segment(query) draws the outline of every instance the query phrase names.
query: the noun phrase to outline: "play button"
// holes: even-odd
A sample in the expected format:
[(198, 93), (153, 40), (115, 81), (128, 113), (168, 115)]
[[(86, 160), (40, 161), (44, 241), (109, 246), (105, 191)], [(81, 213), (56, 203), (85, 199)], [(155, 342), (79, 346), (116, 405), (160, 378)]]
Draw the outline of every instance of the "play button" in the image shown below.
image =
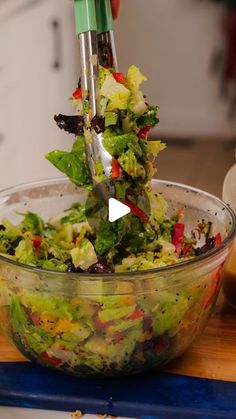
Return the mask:
[(113, 222), (121, 218), (131, 212), (130, 208), (128, 206), (113, 198), (111, 198), (109, 199), (108, 210), (108, 218), (110, 222)]
[(145, 192), (144, 188), (134, 188), (132, 184), (125, 190), (125, 194), (122, 194), (123, 188), (122, 189), (123, 183), (118, 181), (114, 182), (108, 179), (96, 185), (90, 193), (89, 191), (85, 204), (85, 212), (86, 218), (91, 228), (91, 234), (96, 234), (99, 230), (101, 223), (104, 222), (110, 224), (114, 223), (118, 220), (123, 219), (127, 226), (131, 222), (133, 216), (134, 217), (144, 224), (148, 221), (150, 214), (150, 205), (147, 193)]

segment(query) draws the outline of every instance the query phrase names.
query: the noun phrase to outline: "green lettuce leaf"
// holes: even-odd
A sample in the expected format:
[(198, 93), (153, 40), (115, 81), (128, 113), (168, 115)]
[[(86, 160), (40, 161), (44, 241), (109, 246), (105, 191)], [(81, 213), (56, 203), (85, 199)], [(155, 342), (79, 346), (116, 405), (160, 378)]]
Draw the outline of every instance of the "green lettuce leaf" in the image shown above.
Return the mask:
[(43, 260), (41, 263), (41, 267), (44, 269), (52, 270), (62, 272), (66, 272), (68, 268), (68, 266), (61, 261), (57, 259), (53, 258), (49, 260)]
[(139, 89), (142, 82), (147, 80), (146, 76), (143, 75), (140, 71), (138, 67), (134, 65), (133, 65), (129, 67), (127, 75), (127, 84), (128, 88), (133, 92), (131, 93), (135, 93), (140, 90)]
[(24, 231), (30, 231), (34, 234), (38, 234), (40, 235), (43, 233), (44, 227), (44, 223), (40, 216), (37, 214), (29, 211), (25, 214), (24, 218), (20, 224), (20, 228)]
[(60, 219), (60, 223), (63, 224), (71, 223), (70, 224), (80, 223), (86, 220), (85, 211), (85, 206), (81, 204), (80, 205), (78, 208), (75, 208), (71, 209), (69, 213)]
[(101, 310), (99, 311), (98, 315), (101, 321), (106, 322), (115, 320), (120, 319), (124, 317), (128, 317), (130, 315), (134, 312), (136, 306), (134, 305), (130, 305), (132, 306), (124, 306), (117, 308)]
[(117, 241), (117, 235), (116, 230), (115, 223), (111, 223), (107, 222), (102, 219), (101, 219), (95, 243), (95, 248), (96, 252), (100, 255), (102, 255), (116, 245)]
[(40, 313), (44, 313), (49, 315), (61, 319), (65, 319), (72, 320), (72, 313), (71, 315), (69, 304), (62, 298), (57, 297), (50, 294), (50, 296), (46, 296), (45, 294), (26, 293), (21, 296), (22, 303), (27, 307), (30, 308), (32, 312)]
[(153, 127), (158, 124), (159, 120), (157, 117), (158, 107), (156, 106), (149, 106), (147, 111), (137, 119), (137, 126), (140, 128), (142, 128), (146, 126)]
[(15, 253), (16, 259), (21, 263), (29, 265), (33, 265), (36, 266), (37, 262), (37, 258), (34, 252), (34, 249), (32, 244), (32, 240), (28, 238), (21, 240), (17, 247), (16, 246)]
[(45, 156), (53, 165), (66, 175), (75, 184), (83, 187), (90, 190), (92, 189), (92, 184), (91, 177), (86, 157), (84, 138), (81, 136), (77, 136), (71, 151), (69, 152), (57, 150), (53, 151), (49, 153)]
[(115, 112), (105, 112), (105, 128), (110, 127), (108, 126), (116, 125), (118, 117), (117, 113)]
[(100, 94), (109, 100), (107, 108), (107, 110), (119, 109), (120, 110), (126, 110), (128, 105), (128, 100), (130, 96), (130, 91), (122, 84), (117, 82), (111, 74), (105, 78), (103, 85), (102, 83), (102, 85), (100, 90)]
[(89, 267), (97, 262), (97, 256), (92, 243), (86, 238), (85, 238), (79, 243), (81, 244), (77, 247), (73, 248), (70, 252), (72, 259), (73, 263), (76, 268), (79, 267), (84, 270), (88, 269)]
[(27, 327), (23, 327), (20, 332), (20, 336), (23, 337), (23, 340), (26, 341), (31, 350), (32, 351), (38, 355), (44, 352), (53, 344), (53, 340), (47, 332), (38, 327), (31, 325)]
[(111, 130), (106, 130), (104, 133), (104, 137), (103, 144), (106, 150), (113, 156), (119, 156), (129, 148), (132, 147), (136, 148), (138, 144), (138, 138), (135, 133), (132, 132), (124, 134), (118, 135), (114, 134)]
[(166, 148), (166, 144), (165, 144), (158, 140), (149, 140), (147, 143), (147, 152), (155, 157), (163, 150)]
[(133, 151), (129, 150), (124, 153), (122, 153), (118, 160), (120, 165), (128, 175), (129, 175), (134, 179), (138, 178), (139, 177), (143, 179), (145, 179), (146, 175), (146, 173), (145, 169), (143, 165), (139, 163)]

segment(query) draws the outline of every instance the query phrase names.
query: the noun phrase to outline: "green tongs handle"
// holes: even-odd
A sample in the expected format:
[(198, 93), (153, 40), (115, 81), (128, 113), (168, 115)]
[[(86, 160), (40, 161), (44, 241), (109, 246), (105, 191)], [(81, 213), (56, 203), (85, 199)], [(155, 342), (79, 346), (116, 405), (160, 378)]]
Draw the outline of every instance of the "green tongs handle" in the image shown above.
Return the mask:
[(97, 31), (98, 34), (107, 32), (113, 29), (113, 24), (110, 0), (74, 0), (75, 11), (76, 33), (78, 35), (86, 32), (93, 31)]
[(113, 21), (112, 16), (111, 5), (110, 0), (96, 0), (96, 6), (97, 26), (97, 33), (99, 34), (108, 32), (112, 30), (113, 30)]

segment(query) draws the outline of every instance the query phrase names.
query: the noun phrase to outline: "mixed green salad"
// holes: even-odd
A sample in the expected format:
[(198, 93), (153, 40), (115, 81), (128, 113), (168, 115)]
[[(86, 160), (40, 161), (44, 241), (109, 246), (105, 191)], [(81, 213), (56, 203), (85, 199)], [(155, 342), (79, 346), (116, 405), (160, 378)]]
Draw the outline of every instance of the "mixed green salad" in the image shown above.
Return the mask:
[[(93, 184), (87, 162), (85, 146), (85, 133), (92, 128), (98, 133), (103, 133), (105, 147), (112, 157), (112, 166), (110, 177), (114, 185), (116, 199), (130, 207), (130, 213), (114, 222), (109, 222), (107, 212), (94, 227), (88, 223), (88, 216), (101, 204), (91, 195), (91, 207), (76, 201), (61, 214), (57, 214), (48, 220), (43, 220), (40, 215), (29, 211), (21, 214), (22, 218), (18, 225), (13, 225), (7, 218), (0, 222), (0, 254), (20, 263), (48, 271), (32, 272), (14, 264), (2, 264), (0, 285), (0, 320), (3, 330), (24, 355), (42, 364), (77, 374), (87, 375), (100, 373), (109, 375), (134, 373), (161, 365), (184, 351), (196, 335), (200, 332), (219, 289), (220, 266), (208, 273), (191, 270), (188, 278), (182, 278), (182, 273), (176, 275), (170, 288), (170, 278), (150, 272), (143, 277), (135, 275), (136, 271), (144, 271), (178, 263), (193, 258), (221, 243), (221, 234), (212, 235), (212, 224), (201, 219), (191, 235), (186, 235), (183, 219), (184, 209), (180, 208), (168, 217), (168, 204), (161, 194), (153, 193), (150, 182), (155, 172), (154, 159), (165, 146), (161, 141), (148, 139), (149, 130), (158, 123), (157, 107), (148, 104), (140, 89), (141, 82), (146, 79), (136, 66), (131, 66), (125, 75), (106, 68), (100, 68), (98, 104), (100, 112), (85, 125), (84, 113), (89, 111), (88, 92), (82, 92), (80, 84), (71, 97), (77, 113), (73, 116), (57, 115), (55, 119), (59, 127), (74, 135), (74, 142), (70, 152), (55, 150), (45, 156), (75, 184), (91, 192)], [(108, 274), (128, 271), (135, 273), (126, 281)], [(97, 162), (96, 182), (102, 182), (104, 178), (103, 167)], [(73, 272), (97, 273), (97, 277), (90, 281), (84, 274), (74, 277)], [(144, 195), (149, 198), (150, 208), (149, 214), (142, 205)], [(200, 236), (205, 239), (200, 248), (197, 243)], [(57, 272), (67, 272), (73, 274), (60, 276)]]
[[(91, 213), (91, 209), (80, 203), (75, 203), (63, 213), (48, 220), (42, 220), (38, 214), (28, 212), (24, 214), (21, 223), (15, 226), (7, 220), (2, 220), (0, 227), (0, 252), (21, 263), (46, 269), (64, 272), (120, 272), (152, 269), (180, 262), (193, 257), (215, 246), (221, 238), (211, 236), (211, 224), (204, 223), (195, 227), (206, 237), (206, 242), (201, 250), (196, 245), (195, 233), (186, 238), (184, 222), (182, 224), (183, 209), (179, 208), (171, 217), (167, 216), (168, 204), (161, 194), (154, 194), (149, 183), (155, 172), (154, 159), (166, 146), (161, 141), (149, 139), (147, 134), (158, 122), (157, 112), (159, 107), (149, 105), (140, 89), (140, 84), (147, 79), (134, 64), (128, 70), (127, 75), (116, 73), (111, 69), (100, 67), (98, 97), (98, 114), (85, 123), (84, 114), (89, 112), (88, 92), (82, 92), (80, 84), (71, 97), (76, 111), (74, 116), (56, 115), (55, 119), (59, 127), (75, 135), (71, 152), (56, 150), (49, 153), (45, 156), (76, 185), (91, 191), (94, 183), (88, 167), (85, 146), (85, 135), (91, 129), (103, 134), (103, 145), (112, 157), (112, 167), (110, 176), (115, 188), (115, 198), (130, 207), (131, 213), (111, 224), (108, 219), (108, 215), (101, 217), (99, 224), (93, 229), (87, 220)], [(100, 162), (96, 162), (96, 182), (102, 182), (105, 176)], [(150, 213), (145, 212), (142, 206), (142, 199), (145, 193), (150, 205)], [(93, 206), (96, 211), (97, 205), (93, 201)]]

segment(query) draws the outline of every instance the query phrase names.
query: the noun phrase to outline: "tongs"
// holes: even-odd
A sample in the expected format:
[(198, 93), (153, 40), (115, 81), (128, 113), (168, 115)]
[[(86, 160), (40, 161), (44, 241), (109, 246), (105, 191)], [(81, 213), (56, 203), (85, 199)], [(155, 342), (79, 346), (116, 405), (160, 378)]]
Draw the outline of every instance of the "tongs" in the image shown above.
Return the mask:
[(97, 99), (99, 69), (99, 65), (110, 67), (117, 71), (117, 62), (115, 46), (113, 34), (113, 24), (110, 0), (75, 0), (75, 10), (76, 32), (79, 38), (80, 46), (81, 78), (81, 82), (85, 124), (85, 134), (86, 152), (89, 166), (94, 186), (97, 184), (96, 175), (97, 162), (101, 163), (106, 176), (108, 179), (111, 173), (112, 159), (111, 155), (107, 152), (103, 146), (103, 137), (102, 133), (97, 133), (91, 125), (92, 118), (96, 115), (99, 116), (100, 111)]

